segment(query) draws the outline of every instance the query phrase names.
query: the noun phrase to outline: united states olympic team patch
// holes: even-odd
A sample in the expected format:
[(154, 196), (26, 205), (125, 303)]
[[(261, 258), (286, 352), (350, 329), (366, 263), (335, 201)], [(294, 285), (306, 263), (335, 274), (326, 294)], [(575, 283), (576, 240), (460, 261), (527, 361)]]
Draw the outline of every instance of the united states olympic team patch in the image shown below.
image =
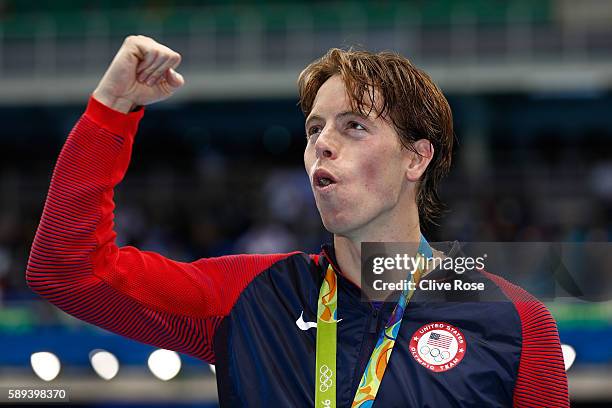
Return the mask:
[(421, 327), (412, 335), (409, 346), (410, 353), (419, 364), (435, 372), (441, 372), (449, 370), (455, 367), (463, 358), (466, 352), (467, 346), (466, 340), (460, 330), (450, 324), (443, 322), (432, 322)]

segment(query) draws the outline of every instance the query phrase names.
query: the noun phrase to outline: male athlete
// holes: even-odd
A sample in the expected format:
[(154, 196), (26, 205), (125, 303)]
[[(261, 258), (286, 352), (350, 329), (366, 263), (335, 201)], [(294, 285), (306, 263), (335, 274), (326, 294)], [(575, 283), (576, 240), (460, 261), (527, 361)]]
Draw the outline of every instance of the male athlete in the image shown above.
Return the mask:
[[(483, 291), (405, 289), (391, 301), (382, 303), (362, 301), (360, 268), (361, 242), (418, 242), (417, 259), (432, 259), (435, 253), (420, 232), (420, 225), (435, 214), (438, 204), (436, 186), (450, 166), (453, 137), (451, 111), (445, 98), (427, 75), (396, 54), (332, 50), (302, 71), (298, 83), (307, 137), (304, 162), (324, 225), (333, 235), (333, 245), (324, 245), (320, 254), (235, 255), (179, 262), (129, 246), (119, 248), (115, 243), (113, 190), (126, 174), (138, 125), (146, 105), (169, 98), (185, 81), (175, 70), (180, 62), (179, 54), (145, 36), (128, 36), (89, 100), (88, 108), (68, 137), (57, 162), (27, 268), (27, 281), (32, 289), (68, 313), (113, 332), (149, 344), (186, 353), (216, 365), (219, 399), (221, 406), (328, 407), (495, 407), (522, 406), (569, 407), (566, 375), (555, 322), (543, 304), (518, 287), (479, 269), (459, 275), (450, 270), (420, 268), (411, 275), (411, 282), (443, 282), (451, 278), (484, 285)], [(460, 252), (456, 244), (442, 256), (454, 258)]]

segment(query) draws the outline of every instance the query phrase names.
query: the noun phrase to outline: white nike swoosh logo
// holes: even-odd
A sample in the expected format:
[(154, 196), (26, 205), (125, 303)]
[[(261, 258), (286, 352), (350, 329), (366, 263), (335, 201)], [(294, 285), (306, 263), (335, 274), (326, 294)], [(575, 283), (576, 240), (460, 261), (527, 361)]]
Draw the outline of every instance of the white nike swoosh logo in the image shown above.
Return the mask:
[(296, 324), (298, 328), (304, 331), (306, 331), (311, 328), (316, 328), (318, 323), (314, 322), (305, 322), (303, 319), (303, 311), (302, 311), (299, 318), (296, 320)]
[[(308, 322), (304, 321), (303, 316), (303, 311), (302, 311), (299, 318), (295, 322), (298, 328), (304, 331), (306, 331), (310, 329), (311, 328), (316, 328), (318, 323), (314, 322)], [(339, 322), (343, 319), (340, 319), (336, 321)]]

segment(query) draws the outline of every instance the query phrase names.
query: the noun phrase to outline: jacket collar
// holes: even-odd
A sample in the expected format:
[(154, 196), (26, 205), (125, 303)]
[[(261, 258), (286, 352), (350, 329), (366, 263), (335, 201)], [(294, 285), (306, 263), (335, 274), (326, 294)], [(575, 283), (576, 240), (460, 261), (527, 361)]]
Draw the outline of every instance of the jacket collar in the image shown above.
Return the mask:
[(323, 278), (324, 277), (327, 269), (327, 265), (331, 265), (338, 274), (342, 274), (342, 272), (338, 265), (335, 253), (335, 248), (332, 242), (328, 242), (321, 245), (321, 254), (320, 260), (321, 268), (320, 272)]

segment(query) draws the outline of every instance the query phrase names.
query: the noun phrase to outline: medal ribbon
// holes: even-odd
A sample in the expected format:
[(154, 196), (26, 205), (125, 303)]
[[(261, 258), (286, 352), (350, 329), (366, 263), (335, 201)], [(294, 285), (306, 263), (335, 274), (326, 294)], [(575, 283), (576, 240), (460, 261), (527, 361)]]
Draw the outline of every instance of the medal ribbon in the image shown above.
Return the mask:
[[(330, 263), (327, 269), (325, 277), (320, 289), (318, 307), (316, 349), (316, 371), (315, 408), (329, 408), (336, 407), (336, 361), (337, 339), (337, 297), (336, 274)], [(365, 408), (372, 407), (388, 364), (400, 329), (405, 309), (410, 300), (419, 281), (425, 266), (425, 259), (433, 257), (433, 251), (422, 235), (416, 257), (418, 267), (410, 276), (410, 286), (403, 290), (389, 320), (379, 335), (378, 339), (361, 379), (352, 404), (352, 408)]]

